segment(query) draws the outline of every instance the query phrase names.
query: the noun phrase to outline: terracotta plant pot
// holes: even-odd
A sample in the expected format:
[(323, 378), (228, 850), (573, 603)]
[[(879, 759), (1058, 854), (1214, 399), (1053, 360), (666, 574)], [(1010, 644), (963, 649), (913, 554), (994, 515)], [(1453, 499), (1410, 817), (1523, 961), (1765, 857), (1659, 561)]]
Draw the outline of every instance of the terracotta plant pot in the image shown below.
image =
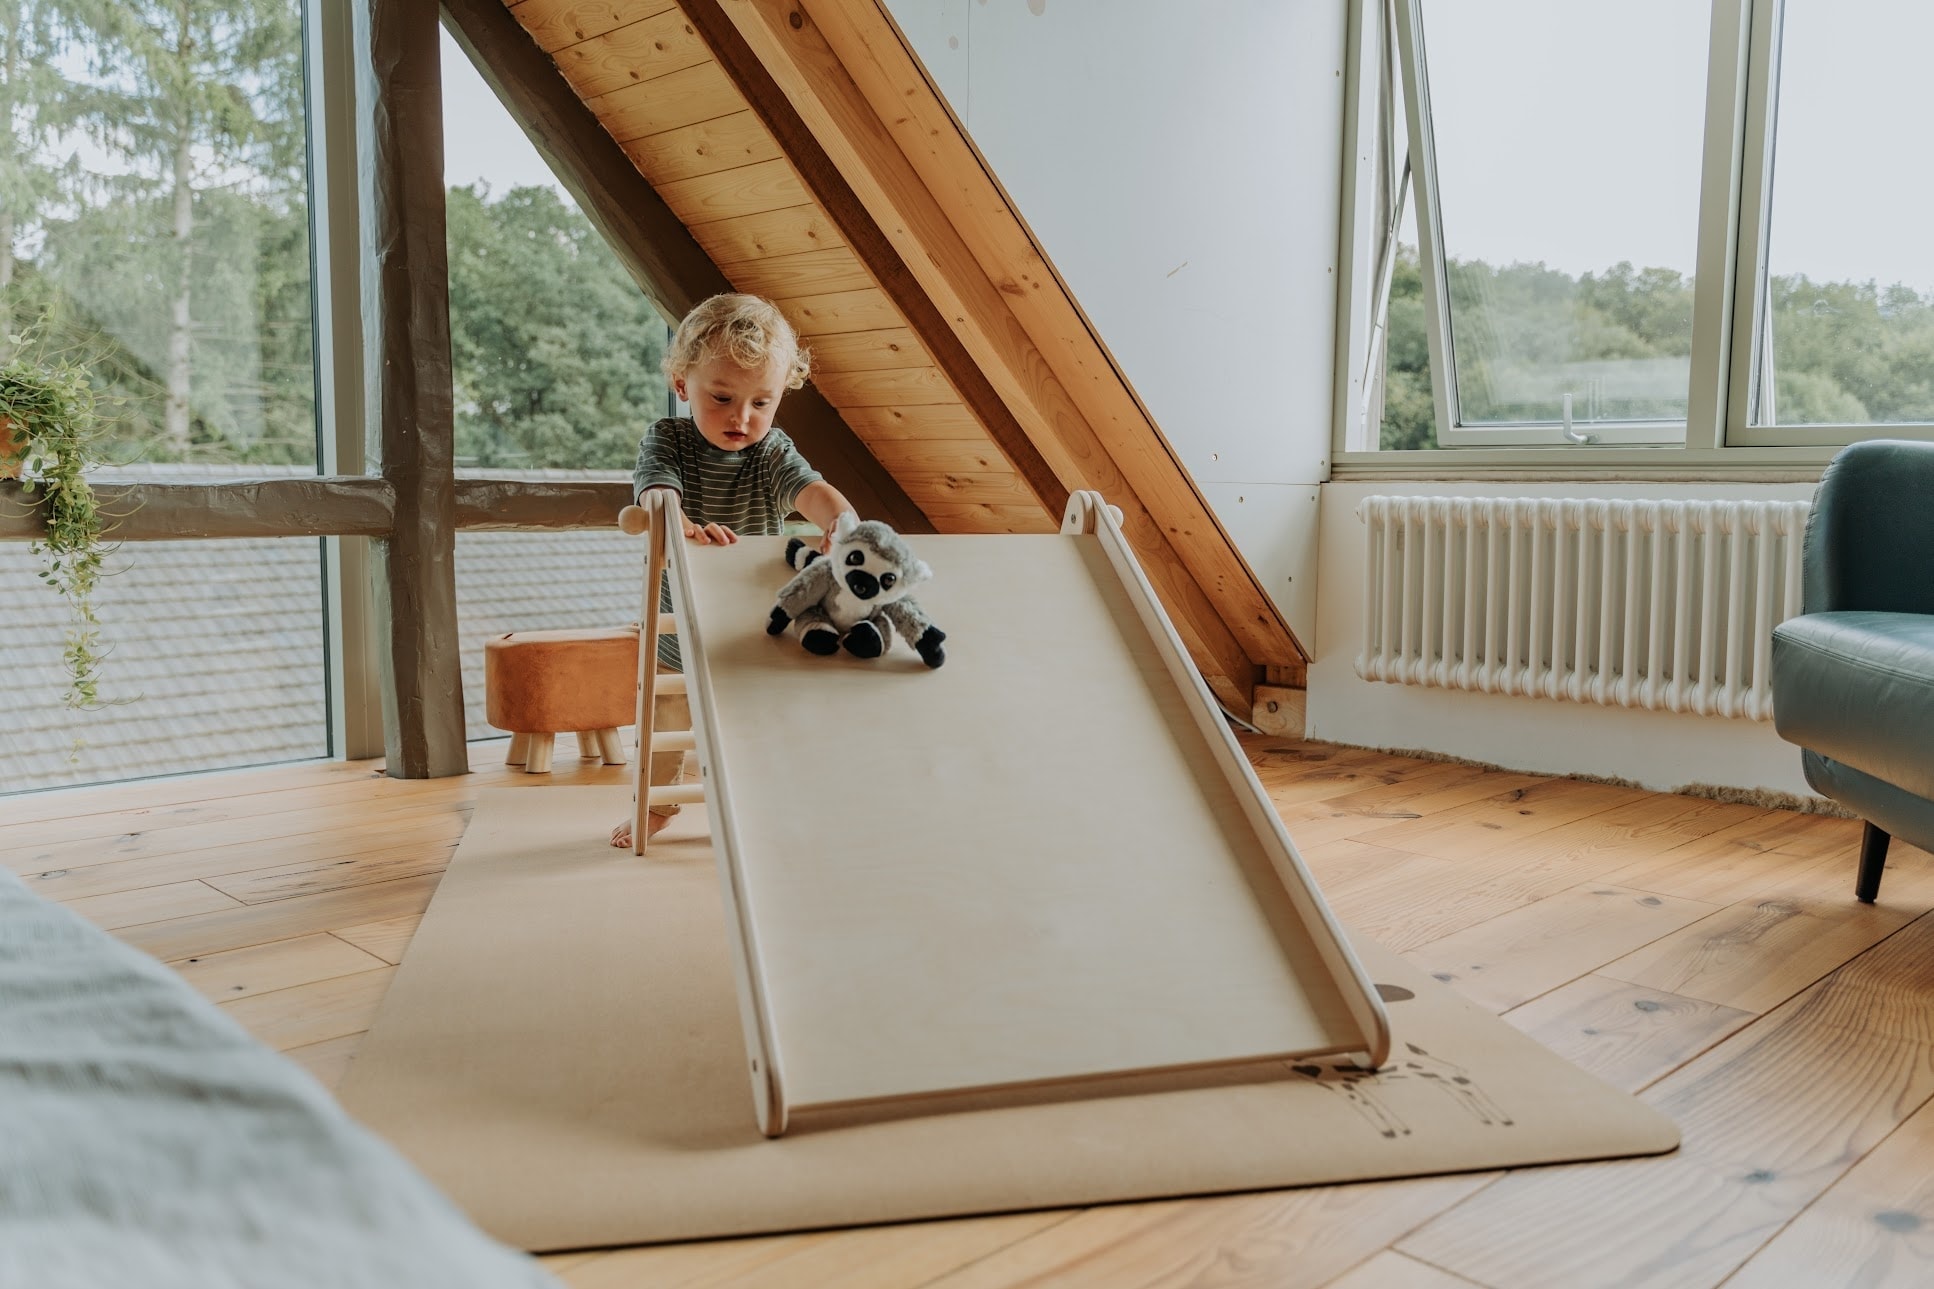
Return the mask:
[(16, 428), (9, 417), (0, 414), (0, 478), (19, 478), (29, 443), (25, 428)]

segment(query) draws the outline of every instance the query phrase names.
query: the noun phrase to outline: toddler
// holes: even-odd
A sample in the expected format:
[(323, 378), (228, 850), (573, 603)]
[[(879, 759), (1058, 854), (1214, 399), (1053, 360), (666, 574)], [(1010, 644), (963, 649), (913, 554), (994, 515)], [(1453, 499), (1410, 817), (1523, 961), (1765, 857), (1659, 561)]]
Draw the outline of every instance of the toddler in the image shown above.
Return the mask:
[[(752, 295), (720, 294), (701, 302), (681, 322), (668, 348), (663, 367), (674, 391), (690, 408), (690, 417), (661, 418), (643, 436), (634, 474), (634, 496), (656, 487), (678, 492), (686, 539), (697, 544), (733, 544), (742, 535), (779, 535), (786, 516), (796, 510), (829, 535), (839, 513), (853, 508), (844, 496), (813, 470), (773, 420), (784, 391), (801, 387), (810, 372), (810, 356), (785, 318), (771, 302)], [(683, 753), (652, 755), (647, 779), (654, 785), (677, 781)], [(668, 636), (658, 639), (658, 664), (661, 670), (680, 670), (677, 638)], [(648, 813), (648, 837), (660, 831), (679, 807), (659, 806)], [(632, 846), (629, 818), (612, 830), (612, 846)], [(682, 704), (681, 696), (660, 697), (659, 704)], [(638, 731), (639, 741), (648, 745), (649, 730)]]

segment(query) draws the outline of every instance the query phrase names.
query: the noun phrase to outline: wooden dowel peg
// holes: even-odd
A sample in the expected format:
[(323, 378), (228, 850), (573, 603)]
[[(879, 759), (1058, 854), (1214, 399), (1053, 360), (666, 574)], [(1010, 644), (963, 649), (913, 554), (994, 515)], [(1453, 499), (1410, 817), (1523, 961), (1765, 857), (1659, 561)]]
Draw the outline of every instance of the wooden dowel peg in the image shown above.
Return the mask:
[(680, 751), (692, 751), (696, 749), (695, 733), (691, 730), (656, 730), (651, 733), (650, 748), (653, 753)]
[(555, 736), (547, 733), (532, 734), (525, 767), (526, 772), (532, 774), (545, 774), (551, 772)]
[(658, 785), (649, 787), (647, 794), (647, 806), (679, 804), (701, 804), (705, 798), (704, 784), (690, 784)]

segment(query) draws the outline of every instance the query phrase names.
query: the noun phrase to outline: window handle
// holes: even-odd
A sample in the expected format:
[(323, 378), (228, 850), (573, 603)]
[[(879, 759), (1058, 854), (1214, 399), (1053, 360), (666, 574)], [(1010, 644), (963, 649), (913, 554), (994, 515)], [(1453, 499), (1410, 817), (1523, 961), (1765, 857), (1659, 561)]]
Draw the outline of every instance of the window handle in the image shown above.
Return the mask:
[(1572, 403), (1573, 395), (1569, 392), (1562, 394), (1562, 425), (1564, 437), (1570, 442), (1577, 444), (1590, 444), (1598, 441), (1598, 436), (1574, 429), (1572, 418)]

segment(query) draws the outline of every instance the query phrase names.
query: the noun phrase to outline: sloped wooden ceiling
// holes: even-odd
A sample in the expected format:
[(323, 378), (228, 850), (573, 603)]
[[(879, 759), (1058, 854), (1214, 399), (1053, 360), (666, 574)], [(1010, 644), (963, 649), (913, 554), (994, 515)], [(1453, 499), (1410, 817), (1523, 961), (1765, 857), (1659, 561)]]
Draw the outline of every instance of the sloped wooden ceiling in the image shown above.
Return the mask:
[(1253, 684), (1265, 675), (1298, 684), (1306, 655), (1107, 352), (878, 0), (509, 0), (508, 10), (734, 288), (774, 298), (815, 352), (814, 386), (940, 532), (1047, 532), (1055, 529), (1070, 489), (1094, 488), (1123, 510), (1126, 532), (1205, 676), (1224, 702), (1246, 714)]

